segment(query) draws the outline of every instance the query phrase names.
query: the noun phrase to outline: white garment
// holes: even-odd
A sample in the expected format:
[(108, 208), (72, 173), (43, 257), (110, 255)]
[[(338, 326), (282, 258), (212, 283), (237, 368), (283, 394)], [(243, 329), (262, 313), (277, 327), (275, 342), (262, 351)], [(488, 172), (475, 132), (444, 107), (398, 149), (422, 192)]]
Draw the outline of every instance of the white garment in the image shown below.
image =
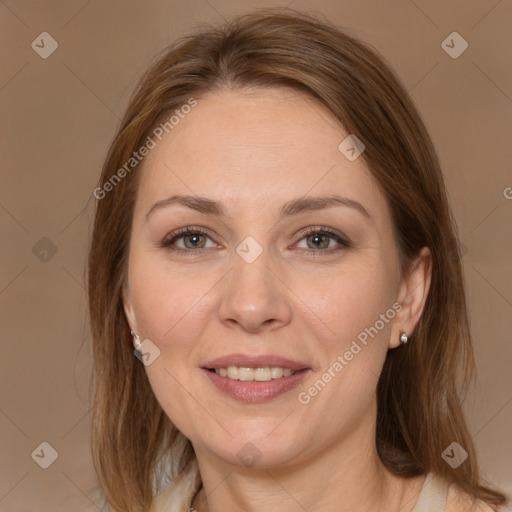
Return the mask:
[(196, 484), (196, 479), (199, 472), (197, 460), (194, 460), (187, 470), (183, 471), (175, 478), (171, 482), (153, 501), (149, 512), (193, 512), (192, 501), (197, 489)]
[(446, 507), (446, 501), (449, 487), (449, 483), (439, 477), (433, 473), (429, 472), (427, 475), (418, 500), (415, 506), (411, 512), (444, 512)]
[[(179, 474), (154, 500), (151, 507), (150, 512), (193, 512), (192, 501), (196, 491), (196, 480), (198, 469), (197, 463), (195, 460), (188, 470)], [(411, 512), (445, 512), (446, 502), (449, 484), (444, 480), (432, 473), (428, 473), (424, 483), (417, 502), (414, 508)]]

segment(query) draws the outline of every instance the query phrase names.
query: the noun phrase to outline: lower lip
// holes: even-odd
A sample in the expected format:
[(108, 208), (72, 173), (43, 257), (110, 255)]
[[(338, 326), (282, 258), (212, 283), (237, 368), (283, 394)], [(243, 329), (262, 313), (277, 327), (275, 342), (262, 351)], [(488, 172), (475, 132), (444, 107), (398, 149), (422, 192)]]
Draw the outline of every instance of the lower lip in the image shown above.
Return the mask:
[(292, 375), (268, 381), (243, 381), (231, 379), (227, 377), (223, 377), (216, 373), (203, 369), (211, 381), (218, 389), (232, 398), (240, 401), (252, 403), (263, 402), (274, 398), (290, 390), (298, 385), (309, 371), (308, 369), (301, 370)]

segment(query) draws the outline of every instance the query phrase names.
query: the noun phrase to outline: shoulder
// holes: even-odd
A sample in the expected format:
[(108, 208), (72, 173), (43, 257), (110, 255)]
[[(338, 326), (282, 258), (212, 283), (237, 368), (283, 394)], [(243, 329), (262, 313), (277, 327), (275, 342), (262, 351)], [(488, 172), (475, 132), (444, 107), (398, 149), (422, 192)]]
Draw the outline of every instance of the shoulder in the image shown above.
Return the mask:
[(455, 484), (451, 484), (448, 489), (445, 512), (497, 512), (492, 507), (482, 500), (478, 499), (473, 502), (472, 496), (470, 496)]

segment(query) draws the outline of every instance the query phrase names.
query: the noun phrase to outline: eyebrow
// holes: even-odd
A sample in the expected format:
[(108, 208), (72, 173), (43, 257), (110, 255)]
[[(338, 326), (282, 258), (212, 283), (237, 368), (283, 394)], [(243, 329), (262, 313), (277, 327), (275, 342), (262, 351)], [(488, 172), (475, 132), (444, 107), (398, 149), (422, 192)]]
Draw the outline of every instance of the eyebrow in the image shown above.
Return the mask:
[[(303, 197), (292, 200), (284, 204), (281, 208), (279, 214), (280, 219), (289, 216), (295, 215), (309, 211), (314, 211), (336, 206), (342, 206), (352, 208), (359, 212), (368, 219), (372, 218), (364, 206), (360, 203), (351, 199), (334, 195), (329, 196), (309, 197)], [(188, 195), (174, 195), (165, 199), (158, 201), (151, 206), (146, 215), (146, 222), (155, 211), (175, 205), (180, 205), (197, 211), (204, 214), (208, 214), (220, 217), (226, 217), (226, 213), (221, 203), (205, 197)]]

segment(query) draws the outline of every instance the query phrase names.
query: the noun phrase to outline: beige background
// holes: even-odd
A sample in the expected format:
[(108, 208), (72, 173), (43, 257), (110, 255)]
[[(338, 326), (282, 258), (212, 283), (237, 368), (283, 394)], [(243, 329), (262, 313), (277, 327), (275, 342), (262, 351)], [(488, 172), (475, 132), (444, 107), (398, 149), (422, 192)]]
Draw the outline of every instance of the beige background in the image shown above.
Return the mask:
[[(0, 248), (0, 294), (2, 346), (0, 400), (1, 457), (0, 470), (0, 512), (97, 510), (98, 500), (88, 444), (90, 412), (86, 394), (91, 365), (84, 285), (84, 271), (92, 208), (91, 196), (108, 146), (136, 80), (158, 50), (202, 21), (212, 21), (256, 7), (276, 5), (318, 10), (380, 50), (398, 72), (417, 103), (432, 134), (442, 162), (465, 253), (464, 264), (480, 380), (465, 405), (486, 477), (504, 490), (512, 494), (512, 376), (512, 267), (511, 263), (512, 165), (510, 161), (512, 105), (512, 1), (489, 1), (335, 1), (237, 2), (225, 0), (109, 1), (96, 0), (50, 1), (5, 0), (0, 3), (1, 65), (0, 73), (1, 145), (0, 219), (4, 242)], [(440, 45), (451, 32), (458, 31), (470, 46), (457, 60), (450, 57)], [(58, 48), (47, 60), (40, 57), (30, 45), (45, 30), (58, 42)], [(42, 469), (31, 457), (32, 452), (46, 440), (59, 454), (49, 469)]]

